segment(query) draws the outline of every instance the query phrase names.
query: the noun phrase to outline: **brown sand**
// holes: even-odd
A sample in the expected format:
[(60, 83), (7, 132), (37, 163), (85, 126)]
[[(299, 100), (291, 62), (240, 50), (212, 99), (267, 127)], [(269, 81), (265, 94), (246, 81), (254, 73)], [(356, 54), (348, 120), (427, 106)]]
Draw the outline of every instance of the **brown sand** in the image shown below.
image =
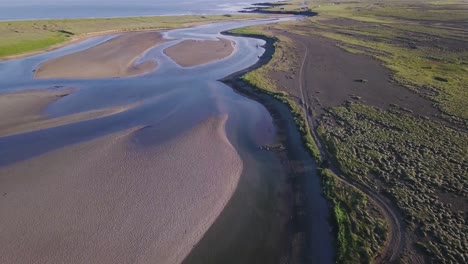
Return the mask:
[(225, 135), (224, 127), (226, 116), (210, 119), (178, 137), (155, 147), (140, 147), (137, 140), (146, 135), (136, 128), (77, 145), (68, 146), (10, 166), (0, 168), (0, 263), (180, 263), (195, 245), (218, 216), (236, 188), (242, 168), (242, 162)]
[(155, 61), (146, 61), (140, 64), (134, 65), (135, 61), (147, 50), (164, 42), (161, 34), (154, 32), (136, 32), (132, 33), (126, 33), (112, 39), (103, 43), (85, 50), (54, 59), (41, 64), (35, 71), (35, 78), (69, 78), (84, 79), (99, 78), (126, 77), (138, 75), (148, 72), (156, 68), (157, 64)]
[(65, 90), (33, 90), (4, 94), (0, 94), (0, 136), (7, 136), (31, 131), (35, 130), (44, 129), (76, 122), (83, 121), (115, 114), (129, 109), (135, 105), (130, 105), (84, 112), (57, 118), (49, 118), (41, 112), (51, 103), (73, 92), (73, 89), (67, 89)]
[(219, 60), (223, 59), (229, 56), (233, 53), (234, 49), (234, 44), (232, 41), (225, 39), (219, 39), (218, 41), (206, 40), (202, 41), (198, 40), (186, 40), (176, 45), (169, 47), (163, 52), (172, 59), (178, 64), (184, 67), (188, 67), (200, 65)]
[(14, 130), (17, 126), (37, 121), (43, 119), (40, 113), (47, 105), (69, 94), (73, 91), (71, 90), (33, 90), (4, 94), (0, 94), (0, 134), (5, 134), (5, 130)]

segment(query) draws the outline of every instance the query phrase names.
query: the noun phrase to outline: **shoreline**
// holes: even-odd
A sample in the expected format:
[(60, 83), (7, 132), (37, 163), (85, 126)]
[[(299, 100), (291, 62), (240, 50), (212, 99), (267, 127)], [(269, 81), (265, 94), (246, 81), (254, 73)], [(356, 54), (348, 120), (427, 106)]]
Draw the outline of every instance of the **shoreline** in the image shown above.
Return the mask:
[[(273, 150), (280, 160), (282, 164), (288, 164), (293, 156), (302, 151), (305, 152), (300, 156), (304, 160), (308, 160), (304, 164), (312, 163), (316, 179), (320, 182), (319, 186), (320, 190), (319, 194), (326, 202), (328, 208), (330, 209), (331, 205), (327, 198), (323, 195), (323, 188), (318, 172), (321, 165), (315, 159), (305, 146), (289, 105), (276, 98), (272, 94), (251, 86), (240, 78), (245, 74), (255, 70), (270, 62), (275, 51), (274, 43), (277, 41), (273, 38), (261, 35), (248, 35), (226, 32), (221, 32), (222, 35), (234, 36), (263, 39), (266, 43), (264, 46), (265, 52), (259, 59), (257, 63), (245, 69), (241, 70), (219, 80), (230, 87), (236, 92), (263, 105), (270, 113), (273, 119), (275, 126), (278, 130), (278, 138), (281, 138), (280, 144), (285, 147), (285, 151), (279, 151)], [(293, 205), (291, 209), (295, 208), (293, 215), (288, 222), (290, 239), (289, 244), (289, 259), (294, 263), (300, 263), (313, 260), (310, 248), (311, 241), (302, 241), (297, 244), (297, 230), (304, 232), (310, 233), (312, 227), (308, 221), (301, 220), (302, 216), (299, 211), (307, 210), (307, 205), (302, 204), (300, 205)], [(300, 188), (303, 186), (291, 186), (296, 189), (291, 193), (294, 195), (307, 196), (308, 190)], [(335, 237), (330, 233), (333, 245), (331, 249), (334, 253), (330, 263), (334, 262), (336, 251), (336, 244)], [(331, 213), (327, 212), (326, 216), (329, 229), (330, 232), (333, 227), (329, 219)], [(298, 181), (296, 174), (291, 181)], [(296, 172), (290, 171), (288, 178)], [(326, 263), (326, 260), (322, 259), (322, 263)], [(283, 165), (287, 169), (288, 165)], [(306, 175), (301, 176), (306, 178)], [(311, 179), (305, 179), (306, 181)]]

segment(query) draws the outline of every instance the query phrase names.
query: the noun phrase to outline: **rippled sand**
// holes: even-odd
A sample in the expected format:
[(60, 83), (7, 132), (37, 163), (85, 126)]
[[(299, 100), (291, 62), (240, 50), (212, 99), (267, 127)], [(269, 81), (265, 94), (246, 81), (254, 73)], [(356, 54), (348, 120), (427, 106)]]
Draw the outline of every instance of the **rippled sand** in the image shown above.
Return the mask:
[(234, 45), (232, 41), (225, 39), (219, 39), (218, 41), (206, 40), (185, 40), (177, 44), (166, 49), (164, 52), (167, 55), (172, 59), (178, 64), (184, 67), (188, 67), (200, 65), (215, 61), (226, 58), (233, 53), (234, 49)]
[(136, 60), (149, 49), (165, 42), (161, 34), (154, 32), (139, 32), (135, 33), (126, 33), (98, 45), (85, 50), (67, 55), (45, 62), (38, 67), (35, 72), (35, 78), (65, 78), (84, 79), (99, 78), (126, 77), (138, 75), (151, 71), (157, 67), (157, 63), (151, 60), (135, 65)]
[(140, 146), (138, 142), (141, 137), (149, 136), (153, 131), (137, 128), (57, 150), (0, 169), (0, 211), (10, 213), (2, 215), (0, 245), (0, 263), (178, 263), (188, 254), (220, 213), (234, 191), (242, 169), (242, 162), (225, 135), (224, 126), (227, 116), (207, 119), (194, 128), (173, 139), (158, 146)]

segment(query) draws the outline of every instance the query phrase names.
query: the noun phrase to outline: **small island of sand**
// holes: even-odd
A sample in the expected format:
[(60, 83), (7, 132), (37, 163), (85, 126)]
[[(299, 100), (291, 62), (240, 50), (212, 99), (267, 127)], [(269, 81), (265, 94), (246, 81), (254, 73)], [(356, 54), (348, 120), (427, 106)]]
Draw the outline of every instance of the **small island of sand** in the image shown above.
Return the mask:
[(210, 40), (185, 40), (176, 45), (169, 47), (163, 52), (178, 64), (184, 67), (190, 67), (204, 64), (223, 59), (229, 56), (233, 53), (234, 49), (234, 45), (232, 41), (225, 39), (220, 39), (216, 41)]
[(134, 65), (137, 59), (148, 50), (164, 42), (165, 42), (161, 34), (156, 32), (136, 32), (134, 33), (126, 33), (91, 48), (50, 60), (40, 65), (35, 72), (35, 78), (62, 78), (85, 79), (99, 78), (128, 77), (143, 74), (156, 68), (158, 64), (154, 61), (147, 61)]

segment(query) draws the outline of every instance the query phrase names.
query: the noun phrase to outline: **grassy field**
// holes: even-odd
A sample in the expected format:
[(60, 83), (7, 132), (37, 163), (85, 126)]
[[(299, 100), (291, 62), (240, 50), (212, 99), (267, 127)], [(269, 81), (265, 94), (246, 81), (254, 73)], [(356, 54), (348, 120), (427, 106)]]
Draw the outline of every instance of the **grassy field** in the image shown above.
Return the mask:
[[(221, 15), (213, 16), (178, 16), (156, 17), (138, 17), (116, 18), (84, 19), (41, 20), (21, 21), (6, 21), (0, 22), (0, 58), (3, 57), (42, 49), (65, 42), (73, 36), (96, 32), (117, 31), (129, 31), (159, 29), (171, 29), (188, 26), (194, 23), (203, 23), (217, 21), (252, 18), (252, 15)], [(262, 17), (263, 15), (257, 15), (254, 17)]]
[(321, 119), (319, 128), (328, 148), (336, 158), (341, 169), (347, 175), (391, 197), (402, 211), (412, 233), (418, 237), (416, 245), (438, 263), (445, 261), (460, 262), (466, 258), (468, 235), (468, 229), (465, 223), (463, 209), (463, 199), (457, 201), (456, 197), (467, 197), (467, 188), (466, 159), (468, 135), (435, 122), (417, 118), (398, 109), (384, 111), (360, 104), (351, 104), (346, 106), (334, 108)]
[[(325, 37), (347, 52), (368, 55), (378, 60), (392, 72), (392, 81), (428, 98), (441, 111), (439, 116), (444, 122), (420, 117), (396, 105), (390, 109), (383, 110), (360, 103), (347, 103), (340, 106), (324, 109), (326, 114), (317, 118), (319, 135), (337, 165), (346, 175), (369, 187), (393, 202), (404, 217), (406, 245), (400, 260), (403, 264), (418, 261), (433, 263), (465, 263), (468, 259), (468, 227), (465, 221), (468, 209), (467, 163), (468, 75), (468, 2), (451, 0), (441, 1), (424, 1), (420, 0), (402, 1), (348, 1), (344, 0), (326, 1), (307, 1), (308, 8), (320, 15), (295, 22), (283, 23), (272, 27), (276, 32), (285, 31), (309, 37)], [(333, 218), (336, 225), (337, 259), (339, 263), (370, 263), (383, 243), (382, 236), (369, 236), (368, 230), (384, 230), (379, 214), (365, 214), (369, 209), (360, 205), (365, 203), (358, 190), (341, 184), (331, 171), (323, 170), (324, 191), (334, 207)], [(280, 55), (298, 53), (294, 43), (280, 34), (276, 34), (278, 54), (271, 63), (261, 69), (243, 76), (247, 81), (265, 90), (289, 98), (284, 89), (271, 79), (272, 73), (278, 70), (296, 72), (295, 55), (284, 56)], [(289, 5), (275, 8), (299, 13), (302, 9), (301, 0)], [(238, 32), (271, 35), (268, 27), (259, 27)], [(352, 228), (363, 225), (367, 228)]]

